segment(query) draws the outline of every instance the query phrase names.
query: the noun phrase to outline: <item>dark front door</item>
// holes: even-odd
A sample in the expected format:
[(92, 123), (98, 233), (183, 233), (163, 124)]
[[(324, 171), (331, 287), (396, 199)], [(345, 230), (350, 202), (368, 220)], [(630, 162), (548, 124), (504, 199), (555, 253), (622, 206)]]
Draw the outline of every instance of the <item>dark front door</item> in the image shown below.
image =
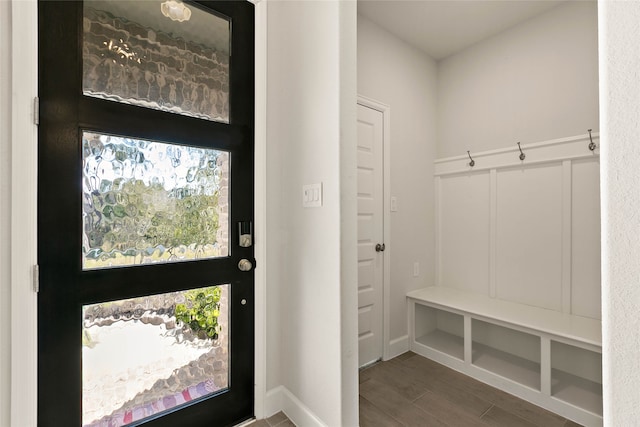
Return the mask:
[(254, 16), (250, 2), (207, 2), (98, 0), (82, 2), (39, 2), (39, 94), (40, 98), (38, 232), (40, 277), (38, 375), (38, 424), (42, 426), (111, 426), (147, 424), (151, 426), (228, 426), (253, 417), (254, 369), (254, 255), (252, 237), (253, 206)]

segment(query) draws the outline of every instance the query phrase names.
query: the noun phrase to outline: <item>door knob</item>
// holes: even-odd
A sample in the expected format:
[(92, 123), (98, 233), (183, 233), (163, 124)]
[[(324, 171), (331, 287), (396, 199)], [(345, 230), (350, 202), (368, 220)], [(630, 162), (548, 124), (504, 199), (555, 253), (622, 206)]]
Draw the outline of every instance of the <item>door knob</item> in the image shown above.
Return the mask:
[(376, 252), (384, 252), (386, 247), (384, 243), (380, 244), (379, 242), (375, 247)]
[(252, 262), (246, 259), (241, 259), (238, 264), (238, 266), (239, 270), (244, 272), (249, 271), (253, 268)]

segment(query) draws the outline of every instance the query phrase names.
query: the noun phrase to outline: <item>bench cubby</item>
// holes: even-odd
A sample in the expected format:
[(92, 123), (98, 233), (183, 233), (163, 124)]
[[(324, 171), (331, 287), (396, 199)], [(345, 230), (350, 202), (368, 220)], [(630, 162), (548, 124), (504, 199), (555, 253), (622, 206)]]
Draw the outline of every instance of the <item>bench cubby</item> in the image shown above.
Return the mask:
[(407, 293), (410, 349), (414, 352), (443, 364), (586, 426), (602, 426), (602, 386), (601, 323), (597, 320), (500, 300), (451, 288), (434, 286)]
[(538, 391), (540, 390), (540, 337), (480, 320), (472, 319), (472, 365)]
[(462, 361), (464, 360), (464, 319), (462, 315), (422, 305), (416, 307), (415, 313), (416, 321), (416, 341), (422, 345), (448, 355)]

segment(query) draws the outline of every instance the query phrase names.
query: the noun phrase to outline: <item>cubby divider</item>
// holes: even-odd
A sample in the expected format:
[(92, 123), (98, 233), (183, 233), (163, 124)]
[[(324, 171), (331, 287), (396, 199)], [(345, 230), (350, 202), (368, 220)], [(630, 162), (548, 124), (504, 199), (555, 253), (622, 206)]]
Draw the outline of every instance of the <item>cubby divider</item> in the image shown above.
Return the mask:
[(600, 327), (599, 321), (491, 298), (442, 287), (431, 287), (408, 293), (409, 333), (410, 349), (416, 353), (436, 361), (586, 426), (602, 426), (602, 366)]

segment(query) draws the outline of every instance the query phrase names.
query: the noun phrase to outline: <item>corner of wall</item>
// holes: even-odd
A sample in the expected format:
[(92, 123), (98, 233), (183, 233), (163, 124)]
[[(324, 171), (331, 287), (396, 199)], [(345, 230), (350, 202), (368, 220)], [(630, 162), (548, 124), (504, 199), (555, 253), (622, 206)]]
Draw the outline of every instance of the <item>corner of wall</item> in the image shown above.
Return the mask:
[[(406, 304), (406, 292), (434, 284), (435, 275), (435, 262), (434, 192), (432, 184), (436, 145), (436, 62), (423, 52), (401, 40), (364, 17), (358, 15), (358, 43), (357, 47), (358, 69), (358, 94), (390, 106), (390, 141), (384, 141), (390, 145), (390, 158), (385, 160), (390, 163), (390, 195), (398, 201), (398, 210), (390, 213), (391, 233), (390, 255), (391, 259), (390, 277), (391, 289), (389, 301), (389, 339), (391, 343), (407, 335)], [(414, 262), (418, 262), (420, 274), (414, 278), (413, 271)]]
[(357, 26), (357, 2), (340, 2), (340, 118), (340, 220), (340, 265), (341, 341), (341, 371), (342, 415), (341, 426), (357, 426), (359, 417), (358, 344), (357, 290), (358, 286), (357, 259), (357, 155)]
[(266, 396), (268, 384), (268, 374), (277, 370), (268, 369), (270, 358), (268, 358), (269, 350), (276, 353), (281, 346), (274, 343), (270, 343), (267, 338), (269, 326), (268, 320), (270, 312), (267, 303), (268, 252), (266, 243), (268, 239), (267, 214), (268, 201), (267, 196), (267, 157), (266, 134), (266, 120), (267, 108), (266, 103), (267, 81), (267, 17), (266, 2), (258, 0), (255, 3), (255, 139), (255, 235), (255, 254), (259, 267), (255, 273), (255, 397), (254, 412), (257, 418), (264, 418)]
[(640, 228), (640, 197), (637, 190), (640, 186), (640, 146), (637, 142), (638, 128), (637, 118), (640, 113), (640, 82), (636, 76), (640, 65), (640, 47), (636, 42), (640, 37), (640, 3), (632, 2), (599, 1), (599, 26), (601, 118), (601, 165), (602, 257), (604, 421), (606, 425), (634, 425), (640, 417), (640, 374), (637, 355), (640, 351), (640, 338), (638, 334), (640, 323), (637, 307), (640, 296), (638, 281), (640, 274), (640, 243), (634, 237)]
[(11, 75), (11, 2), (3, 1), (0, 4), (0, 425), (10, 425), (11, 383), (11, 251), (10, 245), (11, 239), (11, 117), (12, 82)]
[(11, 185), (10, 189), (11, 231), (11, 274), (10, 284), (11, 288), (10, 313), (13, 320), (19, 312), (20, 322), (12, 321), (10, 325), (11, 331), (11, 393), (11, 420), (10, 425), (37, 426), (37, 295), (33, 290), (33, 268), (37, 261), (37, 128), (33, 122), (33, 101), (37, 94), (37, 3), (33, 1), (11, 1), (11, 43), (11, 113)]

